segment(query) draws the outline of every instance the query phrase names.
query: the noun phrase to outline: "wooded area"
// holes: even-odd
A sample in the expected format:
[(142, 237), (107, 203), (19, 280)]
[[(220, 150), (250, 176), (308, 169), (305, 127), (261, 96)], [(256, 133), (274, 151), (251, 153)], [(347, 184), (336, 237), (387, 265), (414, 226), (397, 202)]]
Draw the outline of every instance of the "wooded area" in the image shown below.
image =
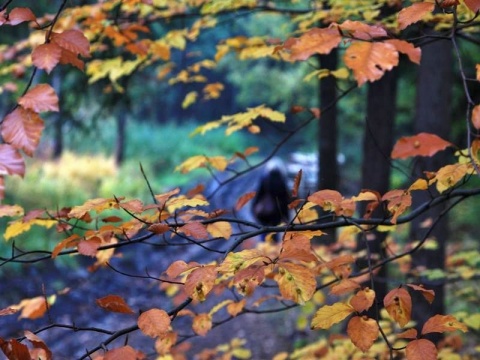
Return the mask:
[(7, 359), (353, 359), (472, 359), (479, 356), (480, 306), (480, 262), (477, 233), (480, 187), (480, 20), (480, 0), (401, 1), (397, 0), (146, 0), (36, 1), (8, 0), (0, 5), (0, 199), (0, 224), (4, 240), (0, 248), (0, 274), (3, 283), (0, 298), (0, 348)]

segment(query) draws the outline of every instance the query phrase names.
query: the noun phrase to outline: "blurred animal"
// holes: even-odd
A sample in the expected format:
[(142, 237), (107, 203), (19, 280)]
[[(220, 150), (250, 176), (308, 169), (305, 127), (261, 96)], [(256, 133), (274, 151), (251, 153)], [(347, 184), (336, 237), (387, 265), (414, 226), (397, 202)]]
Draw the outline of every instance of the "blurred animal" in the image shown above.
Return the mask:
[(262, 225), (271, 226), (277, 225), (283, 222), (289, 222), (289, 212), (288, 205), (290, 201), (290, 197), (287, 182), (287, 178), (283, 162), (275, 159), (266, 164), (262, 172), (258, 181), (258, 185), (255, 196), (252, 203), (252, 212), (254, 216)]

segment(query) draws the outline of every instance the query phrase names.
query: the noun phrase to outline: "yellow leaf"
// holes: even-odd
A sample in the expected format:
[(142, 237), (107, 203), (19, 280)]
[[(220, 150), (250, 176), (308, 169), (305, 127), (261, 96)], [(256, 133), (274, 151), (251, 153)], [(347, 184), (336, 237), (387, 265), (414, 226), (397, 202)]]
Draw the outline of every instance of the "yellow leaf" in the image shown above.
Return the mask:
[(315, 314), (312, 320), (311, 325), (312, 329), (329, 329), (333, 325), (343, 320), (348, 316), (355, 311), (350, 305), (338, 302), (331, 305), (326, 305), (320, 308)]
[(203, 336), (204, 336), (209, 332), (212, 327), (212, 319), (210, 315), (205, 313), (197, 315), (193, 318), (192, 330), (198, 335)]
[(185, 97), (182, 103), (182, 108), (185, 109), (187, 108), (194, 103), (195, 103), (198, 95), (199, 94), (195, 91), (190, 91)]
[(6, 241), (23, 233), (29, 231), (32, 225), (37, 225), (42, 226), (46, 228), (50, 228), (57, 224), (58, 220), (42, 219), (32, 219), (25, 222), (21, 219), (17, 220), (9, 223), (6, 230), (5, 229), (4, 237)]
[(197, 155), (192, 157), (191, 157), (186, 160), (181, 164), (175, 168), (175, 171), (179, 171), (182, 173), (187, 173), (195, 169), (210, 166), (220, 171), (224, 171), (226, 168), (229, 162), (225, 157), (221, 156), (208, 157), (201, 155)]
[(232, 233), (232, 228), (230, 223), (228, 222), (214, 222), (216, 223), (208, 224), (207, 226), (207, 230), (210, 235), (215, 238), (220, 238), (229, 239)]
[(0, 205), (0, 217), (4, 217), (6, 216), (10, 217), (15, 216), (21, 216), (25, 213), (24, 212), (23, 208), (18, 205)]
[(392, 289), (385, 297), (384, 300), (384, 305), (391, 318), (395, 321), (403, 328), (410, 320), (411, 316), (412, 303), (410, 295), (406, 289), (402, 288)]
[(342, 79), (343, 80), (348, 78), (350, 74), (347, 68), (341, 68), (330, 72), (331, 75), (338, 79)]
[(450, 164), (452, 165), (447, 165), (438, 170), (435, 176), (431, 181), (437, 181), (436, 186), (437, 190), (441, 193), (449, 189), (457, 184), (465, 175), (473, 173), (474, 169), (468, 164)]
[(312, 297), (316, 289), (316, 281), (314, 272), (308, 267), (298, 264), (283, 262), (279, 266), (279, 272), (275, 278), (279, 285), (279, 289), (281, 294), (284, 298), (298, 303), (302, 305)]
[(75, 218), (80, 219), (90, 211), (94, 210), (98, 213), (108, 209), (118, 209), (118, 204), (116, 199), (112, 198), (97, 198), (95, 199), (90, 199), (86, 201), (83, 205), (73, 207), (68, 215), (71, 218)]
[(238, 252), (230, 252), (222, 263), (218, 267), (219, 272), (229, 273), (233, 273), (239, 270), (244, 269), (258, 262), (263, 262), (267, 261), (269, 263), (271, 262), (270, 259), (257, 249), (251, 249)]

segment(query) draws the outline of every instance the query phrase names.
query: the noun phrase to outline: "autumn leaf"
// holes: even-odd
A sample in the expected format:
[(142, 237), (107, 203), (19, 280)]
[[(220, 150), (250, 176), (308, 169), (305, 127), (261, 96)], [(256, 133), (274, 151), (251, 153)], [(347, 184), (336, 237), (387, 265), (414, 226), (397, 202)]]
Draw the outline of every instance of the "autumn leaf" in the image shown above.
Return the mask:
[(38, 145), (44, 128), (44, 121), (39, 117), (37, 113), (20, 106), (6, 116), (0, 127), (1, 134), (5, 141), (18, 149), (22, 149), (27, 155), (32, 156)]
[(412, 198), (410, 193), (406, 191), (397, 189), (398, 190), (392, 190), (383, 195), (381, 199), (383, 201), (387, 201), (387, 208), (389, 212), (393, 215), (391, 221), (394, 224), (396, 224), (398, 217), (402, 214), (409, 209), (412, 203)]
[(359, 288), (360, 288), (360, 284), (352, 279), (344, 278), (341, 281), (332, 286), (329, 293), (333, 295), (342, 295), (353, 292), (355, 290)]
[(155, 350), (156, 350), (158, 354), (163, 355), (168, 354), (173, 346), (176, 344), (178, 335), (174, 332), (170, 331), (169, 332), (165, 334), (160, 336), (155, 342)]
[(412, 24), (421, 20), (433, 11), (436, 3), (430, 2), (419, 2), (402, 9), (398, 14), (398, 27), (401, 31)]
[(59, 101), (58, 97), (54, 89), (50, 85), (46, 84), (38, 84), (21, 97), (18, 102), (24, 109), (33, 110), (34, 112), (53, 111), (59, 111), (58, 103)]
[(182, 108), (185, 109), (189, 107), (191, 105), (195, 103), (198, 96), (198, 94), (196, 91), (192, 91), (187, 94), (182, 102)]
[(134, 360), (138, 359), (137, 355), (137, 351), (135, 349), (128, 345), (122, 347), (113, 349), (106, 352), (102, 360)]
[(14, 26), (26, 21), (36, 21), (36, 17), (30, 8), (24, 7), (17, 7), (12, 9), (8, 15), (8, 24)]
[(431, 304), (433, 301), (435, 297), (435, 293), (433, 290), (425, 289), (423, 286), (411, 284), (405, 284), (409, 287), (415, 290), (420, 292), (427, 301)]
[(375, 299), (375, 291), (371, 289), (367, 288), (364, 289), (359, 291), (350, 299), (350, 305), (359, 313), (367, 310), (372, 306)]
[(67, 50), (77, 55), (81, 55), (84, 57), (90, 57), (90, 45), (88, 40), (82, 32), (78, 30), (66, 30), (61, 33), (57, 33), (53, 32), (51, 36), (51, 40), (56, 44), (62, 48)]
[(170, 230), (170, 226), (168, 224), (162, 223), (155, 223), (157, 224), (153, 224), (148, 227), (147, 230), (156, 234), (163, 234), (169, 231)]
[(98, 237), (93, 237), (87, 240), (81, 240), (79, 241), (77, 246), (78, 250), (79, 253), (86, 256), (95, 257), (97, 253), (98, 248), (102, 245), (102, 240)]
[(170, 317), (164, 310), (158, 309), (151, 309), (144, 312), (140, 315), (138, 319), (137, 324), (141, 331), (146, 335), (153, 338), (163, 335), (169, 331), (171, 321)]
[(480, 105), (476, 105), (473, 109), (471, 118), (472, 124), (473, 125), (475, 129), (480, 130)]
[(210, 315), (206, 313), (202, 313), (195, 316), (193, 319), (192, 329), (197, 335), (204, 336), (211, 330), (212, 326), (212, 319)]
[(34, 348), (39, 350), (42, 355), (38, 356), (38, 359), (46, 360), (50, 360), (53, 358), (51, 350), (48, 347), (42, 339), (30, 331), (26, 330), (25, 329), (24, 334), (24, 335), (33, 346)]
[(412, 44), (406, 41), (397, 39), (390, 39), (383, 42), (388, 43), (394, 46), (398, 52), (407, 55), (410, 61), (419, 65), (420, 65), (421, 55), (421, 51), (420, 47), (416, 47)]
[(453, 187), (467, 175), (473, 173), (474, 169), (469, 164), (459, 163), (444, 166), (437, 171), (434, 178), (431, 179), (430, 182), (436, 181), (436, 187), (440, 194)]
[(347, 49), (344, 56), (345, 65), (352, 70), (355, 78), (357, 80), (358, 86), (362, 86), (367, 81), (373, 82), (379, 79), (384, 75), (385, 71), (389, 70), (398, 65), (398, 52), (393, 44), (378, 42), (373, 43), (367, 42), (354, 41)]
[(476, 13), (479, 11), (480, 11), (480, 1), (478, 0), (464, 0), (465, 5), (473, 12)]
[(23, 177), (25, 173), (25, 164), (23, 158), (16, 148), (15, 148), (9, 144), (0, 144), (0, 176), (11, 175), (18, 175)]
[(40, 219), (34, 218), (29, 220), (21, 219), (9, 222), (5, 231), (3, 235), (6, 241), (12, 238), (17, 236), (30, 230), (33, 225), (41, 226), (46, 228), (50, 228), (58, 223), (58, 220), (44, 219)]
[(232, 272), (233, 273), (237, 271), (248, 267), (254, 264), (259, 262), (264, 263), (271, 263), (271, 260), (260, 251), (256, 249), (250, 249), (237, 252), (230, 252), (224, 260), (218, 267), (218, 271), (221, 272), (228, 273)]
[(56, 258), (61, 251), (67, 248), (76, 247), (81, 239), (79, 235), (77, 234), (73, 234), (67, 238), (63, 240), (55, 246), (51, 256), (53, 259)]
[(7, 359), (30, 360), (31, 358), (29, 350), (27, 346), (19, 342), (15, 339), (10, 339), (8, 342), (0, 338), (0, 348), (7, 358)]
[(362, 351), (365, 352), (370, 349), (373, 344), (379, 335), (379, 328), (377, 323), (374, 319), (363, 316), (353, 316), (348, 323), (347, 329), (347, 333), (351, 340), (354, 345)]
[(204, 168), (210, 166), (217, 170), (221, 171), (225, 170), (229, 162), (225, 157), (221, 156), (208, 157), (203, 155), (197, 155), (189, 158), (175, 168), (175, 171), (179, 171), (184, 174), (198, 168)]
[(23, 215), (24, 211), (23, 208), (18, 205), (0, 205), (0, 217), (4, 217), (6, 216), (10, 217), (15, 216), (19, 216)]
[(238, 211), (244, 207), (249, 201), (255, 197), (256, 193), (257, 192), (253, 191), (242, 195), (237, 201), (235, 205), (235, 210)]
[(417, 339), (419, 340), (414, 340), (408, 343), (406, 347), (406, 354), (407, 360), (437, 360), (437, 349), (434, 344), (430, 341), (425, 339)]
[(217, 271), (216, 266), (212, 265), (208, 265), (199, 267), (192, 271), (187, 277), (185, 284), (185, 290), (186, 294), (196, 300), (200, 301), (204, 301), (207, 295), (213, 287), (217, 276)]
[(113, 312), (129, 314), (133, 314), (134, 312), (128, 305), (122, 297), (117, 295), (108, 295), (98, 299), (96, 299), (96, 304), (105, 310)]
[(329, 329), (333, 325), (343, 320), (348, 316), (355, 311), (350, 305), (338, 302), (331, 305), (326, 305), (320, 308), (315, 314), (312, 320), (311, 325), (312, 329)]
[(94, 210), (96, 213), (100, 213), (105, 210), (110, 209), (118, 209), (119, 206), (116, 198), (96, 198), (94, 199), (90, 199), (86, 201), (83, 205), (73, 207), (68, 215), (69, 218), (73, 218), (80, 219), (84, 216), (89, 212)]
[(413, 328), (412, 328), (396, 335), (398, 339), (416, 339), (418, 335), (417, 330)]
[(305, 60), (315, 54), (328, 54), (335, 48), (338, 46), (342, 39), (342, 38), (337, 28), (331, 27), (333, 28), (314, 28), (308, 31), (298, 38), (291, 38), (286, 41), (283, 47), (284, 48), (290, 51), (290, 60)]
[(232, 233), (232, 227), (230, 223), (225, 221), (220, 221), (222, 222), (217, 222), (209, 224), (208, 224), (206, 228), (208, 233), (214, 238), (220, 238), (229, 239)]
[(290, 300), (302, 305), (312, 297), (316, 289), (316, 281), (314, 272), (308, 267), (298, 264), (282, 262), (278, 268), (278, 273), (274, 280), (278, 281), (280, 293), (285, 299)]
[(395, 144), (391, 154), (392, 159), (403, 159), (415, 156), (425, 156), (430, 157), (450, 146), (454, 146), (449, 142), (444, 140), (435, 134), (425, 133), (420, 133), (410, 137), (402, 137)]
[(395, 321), (403, 328), (411, 319), (411, 314), (412, 304), (411, 297), (407, 290), (403, 288), (392, 289), (385, 297), (384, 300), (384, 305), (391, 318)]
[(374, 25), (369, 25), (359, 21), (346, 20), (341, 24), (339, 26), (342, 31), (349, 32), (351, 36), (352, 36), (356, 39), (367, 40), (371, 40), (375, 38), (386, 37), (388, 35), (385, 29), (380, 26)]
[(34, 65), (40, 69), (45, 70), (48, 74), (52, 71), (59, 62), (62, 54), (62, 51), (61, 47), (54, 43), (48, 43), (37, 46), (33, 51), (32, 54), (32, 61)]
[(343, 198), (341, 194), (337, 191), (333, 190), (327, 190), (321, 190), (314, 193), (310, 195), (307, 199), (311, 202), (320, 206), (323, 210), (328, 211), (336, 211), (339, 207)]
[(463, 332), (467, 332), (468, 330), (467, 326), (457, 320), (454, 316), (450, 315), (438, 315), (438, 314), (431, 317), (427, 320), (423, 326), (421, 334), (423, 335), (434, 332), (441, 333), (459, 330)]
[(36, 319), (42, 317), (46, 312), (48, 307), (47, 302), (44, 296), (37, 296), (37, 297), (26, 299), (24, 299), (18, 304), (11, 307), (16, 310), (21, 310), (21, 314), (20, 314), (19, 318)]
[(317, 260), (317, 258), (314, 254), (311, 247), (311, 238), (303, 233), (288, 232), (284, 237), (281, 252), (279, 256), (279, 260), (294, 261), (313, 262)]
[(234, 317), (238, 315), (244, 308), (246, 304), (246, 300), (245, 298), (237, 302), (233, 302), (227, 305), (227, 311), (230, 315)]

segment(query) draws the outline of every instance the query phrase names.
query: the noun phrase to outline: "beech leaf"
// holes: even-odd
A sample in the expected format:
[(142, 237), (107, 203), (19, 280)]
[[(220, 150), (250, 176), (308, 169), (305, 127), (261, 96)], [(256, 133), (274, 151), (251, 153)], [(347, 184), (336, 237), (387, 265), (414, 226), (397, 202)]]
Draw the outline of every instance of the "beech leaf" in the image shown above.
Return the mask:
[(8, 144), (0, 144), (0, 176), (11, 175), (18, 175), (23, 177), (25, 173), (25, 164), (23, 158), (16, 148)]
[(279, 266), (279, 272), (275, 278), (278, 283), (280, 292), (285, 299), (290, 300), (302, 305), (312, 297), (316, 289), (316, 281), (314, 272), (308, 267), (298, 264), (282, 262)]
[(193, 319), (192, 329), (197, 335), (204, 336), (211, 330), (212, 326), (212, 319), (210, 315), (206, 313), (202, 313), (195, 316)]
[(362, 351), (365, 352), (370, 349), (370, 348), (378, 337), (379, 335), (379, 328), (377, 323), (374, 319), (366, 317), (354, 316), (349, 320), (347, 328), (347, 333), (351, 340), (354, 345)]
[(427, 15), (433, 11), (436, 3), (430, 2), (420, 2), (411, 5), (401, 10), (398, 14), (398, 27), (401, 31), (410, 25), (423, 19)]
[(371, 289), (367, 288), (364, 289), (359, 291), (350, 299), (350, 305), (358, 312), (362, 312), (369, 309), (372, 306), (375, 299), (375, 291)]
[(344, 56), (345, 65), (352, 70), (359, 87), (368, 81), (373, 82), (380, 79), (384, 75), (385, 71), (389, 70), (398, 65), (399, 59), (398, 52), (393, 44), (382, 42), (368, 42), (354, 41), (347, 49)]
[(20, 106), (6, 116), (0, 127), (0, 131), (3, 139), (17, 149), (22, 149), (27, 155), (32, 156), (38, 145), (44, 128), (44, 121), (39, 117), (37, 113)]
[(397, 39), (390, 39), (385, 41), (385, 43), (387, 43), (391, 44), (395, 47), (397, 51), (403, 54), (407, 55), (410, 61), (419, 65), (420, 65), (421, 55), (421, 51), (420, 47), (416, 47), (412, 44), (406, 41)]
[(457, 320), (454, 316), (450, 315), (438, 315), (438, 314), (431, 317), (427, 320), (423, 326), (421, 334), (423, 335), (434, 332), (441, 333), (458, 330), (460, 330), (463, 332), (467, 332), (468, 330), (467, 326)]
[(391, 318), (395, 321), (403, 328), (411, 319), (411, 314), (412, 304), (411, 297), (407, 290), (403, 288), (392, 289), (385, 297), (384, 300), (384, 305)]
[(417, 339), (419, 340), (414, 340), (408, 343), (406, 347), (406, 354), (407, 360), (437, 360), (437, 349), (435, 345), (431, 341), (424, 339)]
[(30, 8), (24, 7), (17, 7), (12, 9), (8, 15), (8, 23), (13, 26), (21, 23), (27, 21), (36, 21), (36, 17)]
[(400, 138), (396, 143), (391, 154), (392, 159), (403, 159), (415, 156), (432, 156), (448, 147), (454, 145), (434, 134), (426, 133), (420, 133), (413, 136)]
[(473, 126), (476, 128), (474, 129), (480, 130), (480, 105), (477, 105), (473, 108), (472, 113), (471, 119)]
[(131, 360), (138, 359), (137, 352), (135, 349), (128, 345), (122, 347), (113, 349), (106, 352), (102, 360)]
[(27, 92), (25, 95), (20, 98), (18, 102), (23, 108), (33, 110), (34, 112), (53, 111), (59, 111), (59, 107), (58, 104), (59, 100), (57, 95), (54, 90), (50, 85), (46, 84), (38, 84)]
[(352, 306), (339, 302), (330, 305), (326, 305), (320, 308), (315, 314), (312, 320), (311, 325), (312, 329), (329, 329), (333, 325), (343, 320), (348, 316), (355, 311)]
[(67, 50), (71, 52), (76, 55), (80, 54), (84, 57), (90, 57), (90, 45), (88, 40), (82, 32), (78, 30), (66, 30), (61, 33), (52, 33), (52, 41), (62, 48)]
[(290, 50), (290, 58), (293, 60), (305, 60), (315, 54), (328, 54), (335, 48), (338, 46), (342, 39), (341, 35), (337, 29), (332, 27), (333, 28), (314, 28), (308, 31), (298, 38), (291, 38), (286, 41), (284, 45), (284, 49)]
[(20, 359), (22, 360), (31, 359), (29, 350), (27, 346), (19, 342), (15, 339), (10, 339), (8, 342), (0, 338), (0, 348), (7, 358), (8, 359)]
[(217, 271), (216, 266), (212, 265), (208, 265), (199, 267), (191, 272), (187, 277), (185, 284), (185, 290), (187, 295), (198, 301), (204, 301), (207, 295), (213, 287), (217, 276)]
[(171, 321), (170, 317), (164, 310), (158, 309), (151, 309), (144, 312), (140, 315), (138, 319), (137, 324), (140, 329), (144, 334), (153, 338), (166, 334), (169, 330)]
[(465, 5), (473, 12), (475, 13), (479, 11), (480, 11), (480, 0), (464, 0)]
[(38, 46), (33, 50), (32, 55), (32, 60), (34, 65), (40, 69), (42, 69), (49, 73), (52, 71), (59, 62), (62, 54), (62, 50), (57, 44), (53, 43), (43, 44)]
[(133, 314), (134, 312), (128, 305), (123, 298), (117, 295), (107, 295), (107, 296), (97, 299), (96, 300), (97, 305), (106, 310), (113, 312), (129, 314)]

